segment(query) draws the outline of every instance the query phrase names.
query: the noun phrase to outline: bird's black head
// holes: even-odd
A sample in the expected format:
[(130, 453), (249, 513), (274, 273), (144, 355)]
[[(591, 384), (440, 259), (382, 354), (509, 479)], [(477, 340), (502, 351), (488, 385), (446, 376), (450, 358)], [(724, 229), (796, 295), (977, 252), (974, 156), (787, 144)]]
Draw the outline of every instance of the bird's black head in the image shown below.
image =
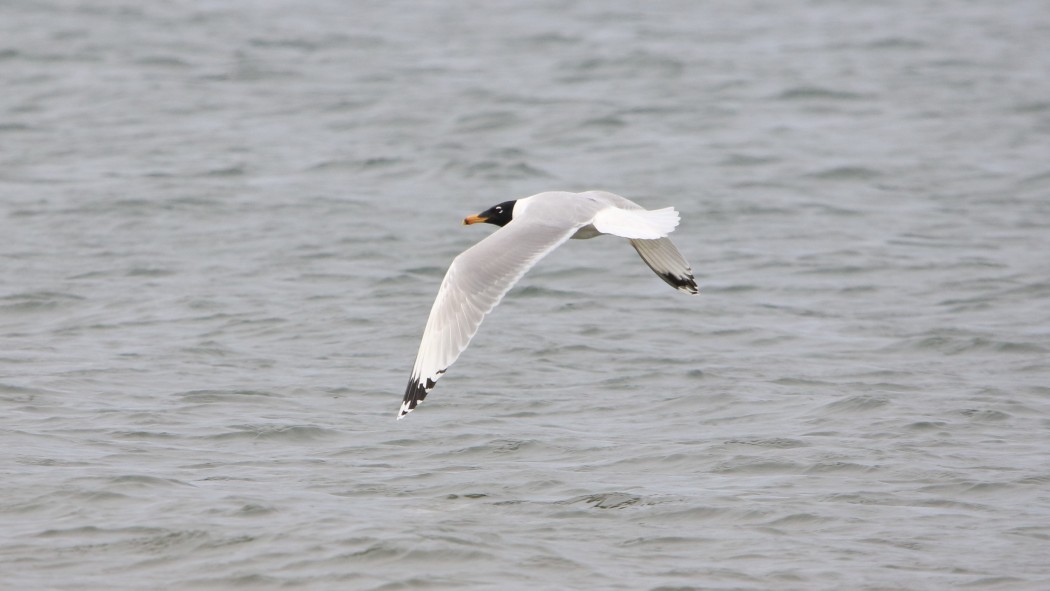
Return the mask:
[(516, 201), (512, 200), (501, 203), (488, 209), (480, 214), (469, 216), (464, 220), (464, 224), (468, 225), (476, 223), (490, 223), (501, 227), (512, 221), (514, 206)]

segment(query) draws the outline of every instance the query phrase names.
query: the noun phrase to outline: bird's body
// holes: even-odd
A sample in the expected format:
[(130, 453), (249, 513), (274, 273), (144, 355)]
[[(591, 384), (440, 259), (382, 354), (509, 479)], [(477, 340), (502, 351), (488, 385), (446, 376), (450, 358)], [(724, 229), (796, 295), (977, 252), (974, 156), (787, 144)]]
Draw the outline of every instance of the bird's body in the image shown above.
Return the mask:
[(431, 311), (398, 417), (402, 418), (423, 400), (439, 378), (467, 346), (484, 318), (526, 271), (540, 259), (570, 238), (585, 239), (605, 234), (627, 238), (645, 262), (666, 282), (680, 291), (696, 295), (698, 289), (688, 264), (667, 236), (678, 225), (679, 215), (674, 209), (647, 210), (623, 197), (603, 191), (590, 191), (582, 193), (548, 192), (494, 206), (481, 214), (466, 218), (465, 224), (485, 222), (502, 227), (456, 257), (447, 271)]

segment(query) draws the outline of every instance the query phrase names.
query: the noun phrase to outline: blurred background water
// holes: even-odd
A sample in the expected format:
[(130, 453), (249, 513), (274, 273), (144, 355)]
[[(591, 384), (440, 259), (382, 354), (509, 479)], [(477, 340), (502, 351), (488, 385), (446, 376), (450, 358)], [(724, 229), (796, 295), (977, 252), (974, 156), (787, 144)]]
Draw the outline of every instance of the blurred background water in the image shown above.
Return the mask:
[[(1050, 10), (1044, 1), (728, 2), (385, 2), (9, 0), (0, 4), (0, 512), (0, 589), (1046, 589), (1050, 582)], [(546, 190), (610, 189), (650, 207), (677, 206), (684, 220), (673, 238), (692, 263), (704, 293), (691, 299), (666, 287), (621, 240), (567, 243), (523, 278), (417, 413), (394, 420), (433, 296), (450, 259), (492, 229), (459, 226), (461, 218), (498, 202)]]

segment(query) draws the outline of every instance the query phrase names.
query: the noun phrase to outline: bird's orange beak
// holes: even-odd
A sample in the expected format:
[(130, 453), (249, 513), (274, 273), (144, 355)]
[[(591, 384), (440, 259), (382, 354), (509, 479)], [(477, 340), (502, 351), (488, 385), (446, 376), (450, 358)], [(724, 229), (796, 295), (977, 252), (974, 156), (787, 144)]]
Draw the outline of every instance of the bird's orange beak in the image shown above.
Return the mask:
[(464, 225), (469, 225), (477, 223), (483, 223), (487, 221), (487, 218), (483, 217), (479, 215), (472, 215), (465, 218), (463, 222)]

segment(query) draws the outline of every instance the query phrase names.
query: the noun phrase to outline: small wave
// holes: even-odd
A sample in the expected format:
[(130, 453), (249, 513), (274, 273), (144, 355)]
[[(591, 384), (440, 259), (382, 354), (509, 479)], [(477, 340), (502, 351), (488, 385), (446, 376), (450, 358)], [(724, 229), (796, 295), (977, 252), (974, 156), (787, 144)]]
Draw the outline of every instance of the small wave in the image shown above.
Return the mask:
[(405, 160), (396, 157), (375, 156), (367, 158), (357, 159), (329, 160), (312, 166), (308, 170), (316, 172), (341, 172), (345, 171), (356, 172), (365, 172), (385, 170), (404, 164)]
[(579, 82), (599, 78), (605, 79), (612, 78), (633, 78), (643, 74), (646, 78), (674, 78), (680, 76), (683, 72), (685, 67), (683, 63), (677, 59), (669, 56), (643, 51), (635, 51), (628, 54), (614, 57), (595, 57), (584, 59), (568, 65), (567, 69), (569, 73), (561, 79), (566, 82)]
[(943, 421), (918, 421), (905, 425), (905, 429), (916, 431), (936, 431), (945, 428), (948, 424)]
[[(55, 467), (82, 467), (92, 465), (90, 462), (43, 457), (29, 456), (17, 456), (14, 462), (20, 465), (32, 466)], [(15, 434), (20, 434), (23, 432), (14, 431)]]
[(865, 395), (852, 396), (823, 405), (820, 410), (836, 413), (845, 413), (866, 412), (882, 408), (890, 404), (890, 398), (883, 396)]
[(230, 166), (209, 169), (198, 174), (197, 176), (204, 177), (237, 177), (245, 175), (247, 171), (244, 165), (232, 165)]
[(241, 517), (253, 517), (270, 515), (279, 511), (275, 507), (253, 503), (248, 503), (238, 508), (235, 512), (235, 515)]
[(431, 457), (440, 458), (471, 456), (488, 457), (492, 455), (513, 454), (532, 452), (548, 446), (536, 440), (498, 439), (493, 439), (478, 444), (460, 448), (455, 448), (435, 454)]
[[(45, 389), (0, 382), (0, 397), (11, 402), (20, 402), (24, 403), (32, 401), (37, 395), (54, 394), (54, 392)], [(5, 363), (17, 363), (21, 359), (5, 356), (0, 358), (0, 362)]]
[[(494, 558), (490, 553), (478, 549), (479, 544), (474, 541), (446, 536), (440, 536), (423, 542), (415, 541), (400, 543), (385, 541), (376, 542), (359, 551), (344, 555), (340, 557), (351, 563), (363, 562), (380, 562), (384, 563), (395, 561), (416, 565), (435, 564), (447, 564), (451, 561), (473, 561), (490, 560)], [(413, 586), (407, 588), (420, 588)]]
[(191, 64), (184, 60), (178, 57), (169, 55), (147, 55), (134, 60), (134, 63), (145, 66), (149, 66), (169, 68), (186, 69), (190, 68)]
[(808, 177), (823, 180), (856, 180), (865, 181), (877, 178), (882, 176), (881, 172), (870, 168), (859, 166), (836, 166), (807, 174)]
[(163, 432), (156, 432), (140, 430), (134, 431), (114, 431), (110, 433), (110, 437), (134, 440), (157, 440), (178, 439), (180, 436), (173, 433)]
[(660, 549), (668, 547), (679, 546), (683, 545), (690, 546), (706, 540), (704, 538), (680, 536), (653, 536), (651, 537), (642, 537), (630, 539), (619, 543), (618, 546), (631, 548), (632, 547), (654, 547), (654, 549)]
[(819, 462), (807, 468), (804, 472), (808, 474), (818, 474), (848, 472), (857, 472), (864, 473), (874, 470), (872, 466), (850, 462), (845, 462), (839, 461), (837, 462)]
[(236, 431), (206, 436), (205, 439), (220, 440), (240, 439), (253, 440), (280, 441), (294, 443), (312, 442), (331, 437), (339, 432), (333, 430), (314, 426), (303, 426), (245, 425), (246, 426), (235, 427)]
[(739, 439), (729, 440), (724, 443), (727, 445), (742, 445), (781, 449), (788, 449), (808, 446), (809, 444), (800, 440), (787, 438), (771, 438), (767, 439)]
[(622, 128), (628, 125), (624, 119), (615, 115), (607, 115), (599, 117), (592, 118), (582, 121), (579, 127), (612, 130)]
[(868, 98), (868, 96), (860, 93), (830, 89), (821, 87), (811, 86), (803, 86), (788, 89), (778, 94), (776, 98), (783, 100), (824, 100), (853, 101)]
[(427, 276), (440, 276), (444, 274), (446, 270), (445, 267), (431, 265), (427, 266), (411, 267), (403, 271), (406, 273)]
[(489, 180), (506, 180), (523, 179), (552, 178), (551, 174), (544, 170), (523, 162), (502, 162), (489, 160), (474, 163), (466, 166), (464, 172), (467, 177), (478, 177)]
[(162, 533), (168, 531), (163, 528), (158, 527), (134, 526), (115, 528), (109, 528), (94, 526), (80, 526), (76, 527), (47, 529), (37, 534), (38, 537), (48, 538), (76, 536), (105, 536), (129, 534), (140, 535), (146, 535)]
[(275, 49), (287, 49), (298, 50), (304, 52), (314, 52), (321, 48), (322, 44), (315, 40), (302, 38), (279, 37), (273, 38), (255, 37), (248, 40), (249, 45), (260, 48)]
[[(23, 123), (0, 123), (0, 133), (31, 131), (37, 129), (35, 128)], [(12, 217), (20, 217), (25, 215), (26, 210), (17, 210), (11, 213)], [(33, 210), (33, 214), (40, 213)]]
[(804, 472), (803, 466), (795, 462), (770, 460), (762, 458), (740, 458), (721, 462), (713, 468), (712, 472), (720, 474), (799, 474)]
[(131, 474), (108, 478), (109, 484), (125, 488), (130, 487), (140, 487), (138, 488), (153, 487), (188, 486), (193, 486), (188, 483), (174, 479), (156, 477), (147, 475), (135, 474)]
[(523, 298), (538, 297), (570, 297), (579, 296), (581, 292), (571, 291), (533, 284), (530, 284), (515, 290), (515, 297)]
[(1015, 528), (1006, 532), (1011, 534), (1029, 537), (1040, 540), (1046, 541), (1050, 541), (1050, 528), (1042, 525), (1036, 525), (1034, 526), (1024, 526)]
[(719, 163), (724, 166), (743, 167), (764, 165), (777, 163), (781, 159), (771, 156), (759, 156), (744, 154), (729, 154)]
[(489, 496), (487, 493), (465, 493), (459, 494), (455, 493), (451, 493), (446, 496), (446, 499), (451, 500), (455, 500), (461, 498), (469, 499), (473, 500), (485, 498)]
[[(1050, 101), (1041, 100), (1037, 101), (1024, 102), (1015, 106), (1012, 110), (1017, 113), (1027, 114), (1032, 113), (1042, 113), (1050, 110)], [(1050, 173), (1044, 173), (1035, 176), (1039, 177), (1040, 176), (1044, 178), (1050, 177)], [(1028, 178), (1022, 180), (1022, 182), (1027, 182)]]
[(791, 526), (816, 524), (832, 522), (837, 520), (810, 513), (797, 513), (778, 518), (763, 525), (778, 528), (786, 526)]
[(176, 274), (173, 270), (155, 267), (143, 267), (137, 266), (130, 269), (125, 273), (129, 277), (166, 277)]
[(521, 118), (514, 111), (487, 111), (489, 112), (473, 113), (459, 117), (456, 121), (456, 132), (463, 133), (473, 133), (504, 129), (521, 123)]
[(582, 495), (558, 502), (558, 503), (567, 505), (583, 503), (599, 509), (619, 509), (628, 507), (642, 502), (642, 498), (638, 496), (619, 492), (611, 492), (586, 495)]
[(978, 578), (965, 582), (959, 583), (959, 588), (974, 588), (982, 590), (1000, 588), (1006, 588), (1006, 586), (1023, 585), (1031, 582), (1027, 579), (1010, 576), (992, 576)]
[(965, 410), (958, 411), (958, 413), (972, 420), (986, 422), (984, 421), (1000, 422), (1008, 419), (1012, 416), (1007, 413), (996, 410), (982, 409), (963, 409)]
[(908, 339), (902, 342), (901, 346), (912, 349), (926, 351), (937, 351), (947, 355), (957, 355), (975, 352), (994, 352), (1014, 354), (1047, 354), (1047, 347), (1031, 342), (1004, 341), (982, 336), (972, 336), (943, 333), (929, 336)]
[[(193, 390), (175, 394), (178, 397), (187, 402), (202, 403), (233, 402), (242, 403), (246, 401), (253, 401), (259, 399), (271, 398), (277, 395), (271, 392), (256, 390)], [(265, 402), (265, 400), (260, 400), (260, 402)]]
[(51, 310), (72, 302), (82, 301), (86, 298), (74, 294), (48, 291), (37, 291), (20, 293), (0, 297), (0, 310), (12, 312), (27, 312)]
[(926, 43), (919, 40), (903, 37), (886, 37), (867, 42), (866, 46), (873, 49), (920, 49), (926, 47)]

